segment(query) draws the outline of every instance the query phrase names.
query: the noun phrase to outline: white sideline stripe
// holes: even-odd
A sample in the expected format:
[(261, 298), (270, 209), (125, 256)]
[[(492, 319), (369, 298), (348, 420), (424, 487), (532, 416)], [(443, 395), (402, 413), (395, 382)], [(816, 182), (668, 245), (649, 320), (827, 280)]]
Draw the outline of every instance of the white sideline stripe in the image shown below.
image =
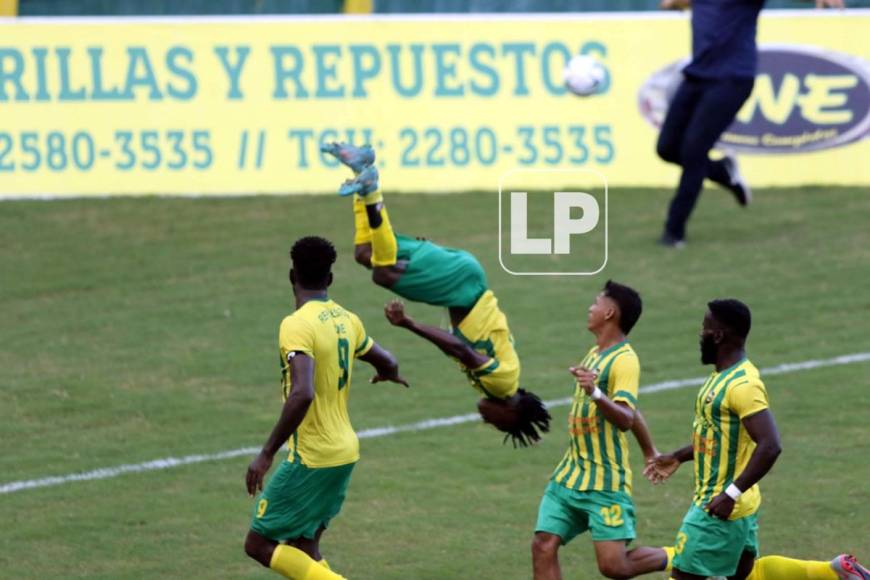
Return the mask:
[[(260, 447), (246, 447), (216, 453), (190, 455), (177, 458), (171, 457), (134, 464), (128, 464), (72, 474), (11, 482), (0, 485), (0, 494), (7, 494), (25, 490), (59, 485), (79, 481), (88, 481), (112, 478), (125, 474), (167, 469), (187, 465), (253, 455), (260, 451)], [(479, 420), (477, 412), (449, 417), (430, 419), (404, 425), (380, 427), (358, 431), (358, 437), (362, 439), (383, 437), (405, 432), (415, 432), (467, 423)], [(870, 361), (870, 352), (863, 352), (826, 359), (817, 359), (794, 363), (785, 363), (767, 368), (761, 369), (761, 373), (767, 376), (791, 373), (826, 367), (846, 365)], [(665, 381), (639, 388), (639, 393), (653, 393), (700, 385), (705, 381), (706, 377)], [(568, 405), (574, 398), (567, 397), (544, 402), (550, 408)]]

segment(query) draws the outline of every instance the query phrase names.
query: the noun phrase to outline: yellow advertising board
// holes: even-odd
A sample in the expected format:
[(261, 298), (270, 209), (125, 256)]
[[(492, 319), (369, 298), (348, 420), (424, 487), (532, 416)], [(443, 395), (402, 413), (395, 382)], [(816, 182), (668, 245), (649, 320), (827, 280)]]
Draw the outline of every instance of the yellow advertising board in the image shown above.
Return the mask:
[[(673, 186), (678, 170), (655, 157), (657, 100), (642, 89), (691, 51), (688, 15), (633, 14), (625, 15), (566, 15), (129, 19), (0, 19), (0, 196), (120, 194), (129, 193), (218, 194), (334, 192), (348, 172), (319, 152), (319, 144), (339, 139), (375, 145), (385, 190), (435, 192), (497, 189), (500, 176), (513, 169), (588, 168), (603, 173), (611, 185)], [(754, 185), (870, 184), (870, 141), (864, 139), (870, 106), (868, 75), (870, 11), (836, 12), (765, 12), (759, 27), (759, 43), (786, 50), (760, 70), (755, 93), (741, 113), (743, 128), (723, 136), (723, 144), (741, 151), (745, 172)], [(566, 92), (561, 77), (566, 60), (576, 53), (594, 54), (609, 72), (600, 93), (583, 99)], [(553, 172), (552, 186), (560, 187), (560, 173)]]

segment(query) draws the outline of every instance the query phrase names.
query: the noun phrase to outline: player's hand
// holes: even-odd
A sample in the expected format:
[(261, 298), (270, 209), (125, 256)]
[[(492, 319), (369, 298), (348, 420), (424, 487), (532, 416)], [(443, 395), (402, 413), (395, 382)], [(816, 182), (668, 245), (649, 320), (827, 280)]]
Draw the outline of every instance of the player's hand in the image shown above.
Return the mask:
[(837, 8), (841, 9), (845, 8), (845, 4), (844, 0), (816, 0), (815, 4), (817, 8)]
[(405, 314), (404, 305), (399, 299), (394, 299), (385, 306), (385, 316), (392, 325), (404, 327), (409, 325), (412, 320)]
[(246, 480), (246, 484), (249, 495), (253, 497), (257, 492), (263, 490), (263, 482), (266, 474), (269, 470), (274, 458), (261, 451), (250, 464), (247, 471)]
[(591, 395), (597, 384), (598, 374), (597, 370), (590, 370), (585, 367), (579, 366), (577, 367), (570, 367), (569, 371), (584, 391), (589, 395)]
[(397, 371), (393, 374), (388, 376), (382, 373), (379, 373), (375, 375), (370, 379), (370, 383), (374, 384), (380, 382), (392, 382), (403, 385), (407, 388), (411, 388), (410, 387), (409, 383), (399, 375)]
[(690, 8), (691, 4), (691, 0), (661, 0), (660, 4), (660, 8), (666, 10), (682, 10)]
[(659, 457), (662, 455), (657, 449), (654, 449), (651, 455), (644, 455), (644, 465), (648, 465), (653, 462)]
[(718, 495), (709, 503), (704, 508), (714, 517), (724, 520), (728, 520), (735, 506), (735, 500), (734, 500), (724, 492)]
[(680, 462), (675, 458), (673, 454), (664, 454), (656, 457), (647, 463), (643, 471), (644, 476), (654, 485), (660, 484), (669, 478), (680, 467)]

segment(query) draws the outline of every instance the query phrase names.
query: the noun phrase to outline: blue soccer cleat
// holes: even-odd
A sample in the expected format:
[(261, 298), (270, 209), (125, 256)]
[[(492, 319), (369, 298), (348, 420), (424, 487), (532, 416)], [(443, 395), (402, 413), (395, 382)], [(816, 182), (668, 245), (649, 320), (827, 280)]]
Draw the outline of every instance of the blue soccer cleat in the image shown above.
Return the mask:
[(378, 190), (379, 176), (376, 166), (372, 165), (367, 165), (354, 179), (345, 181), (340, 188), (338, 192), (339, 196), (348, 196), (354, 194), (364, 197), (370, 193)]
[(833, 569), (838, 575), (841, 580), (866, 580), (870, 579), (870, 572), (856, 560), (853, 556), (846, 554), (842, 554), (831, 560), (831, 565)]
[(321, 145), (320, 151), (332, 155), (342, 163), (352, 169), (353, 172), (358, 175), (365, 167), (374, 163), (375, 159), (375, 153), (373, 149), (370, 145), (364, 145), (360, 147), (345, 143), (339, 143), (334, 142)]

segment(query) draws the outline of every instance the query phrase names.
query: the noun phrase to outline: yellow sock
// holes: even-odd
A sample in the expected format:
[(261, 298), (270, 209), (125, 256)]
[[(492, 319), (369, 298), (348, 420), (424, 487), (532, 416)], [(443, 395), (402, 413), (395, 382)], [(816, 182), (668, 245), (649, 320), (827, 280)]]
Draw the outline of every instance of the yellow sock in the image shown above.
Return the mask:
[(746, 580), (838, 580), (838, 576), (831, 566), (829, 562), (796, 560), (777, 556), (766, 556), (755, 561), (754, 567)]
[(325, 563), (323, 560), (315, 563), (309, 568), (308, 574), (305, 576), (304, 580), (346, 580), (344, 577), (332, 571)]
[[(367, 195), (364, 199), (366, 207), (380, 202), (379, 211), (381, 218), (381, 224), (375, 228), (371, 228), (372, 240), (372, 253), (371, 262), (372, 266), (390, 266), (395, 264), (397, 260), (397, 242), (391, 225), (386, 207), (382, 204), (383, 198), (378, 190)], [(371, 201), (372, 196), (377, 196), (378, 201)]]
[(361, 196), (362, 201), (367, 205), (370, 205), (383, 202), (383, 196), (381, 190), (376, 190), (371, 192), (364, 196)]
[(355, 228), (354, 245), (358, 245), (368, 243), (372, 241), (372, 232), (368, 220), (365, 204), (359, 196), (355, 196), (353, 207)]
[(280, 544), (274, 550), (269, 567), (285, 577), (295, 580), (343, 580), (343, 577), (316, 562), (304, 552), (292, 546)]
[(671, 571), (673, 567), (673, 561), (675, 553), (674, 547), (670, 546), (666, 546), (662, 548), (666, 553), (667, 557), (666, 568), (665, 566), (664, 571)]

